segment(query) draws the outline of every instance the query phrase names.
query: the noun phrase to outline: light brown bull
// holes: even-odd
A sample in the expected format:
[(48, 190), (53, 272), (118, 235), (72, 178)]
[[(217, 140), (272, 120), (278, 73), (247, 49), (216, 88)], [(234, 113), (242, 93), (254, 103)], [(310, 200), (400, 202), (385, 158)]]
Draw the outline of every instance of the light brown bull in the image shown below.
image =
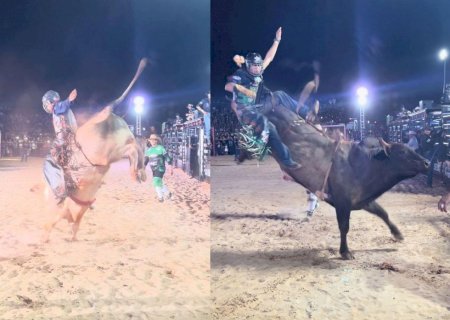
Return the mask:
[(143, 161), (143, 151), (139, 146), (124, 120), (112, 112), (112, 106), (108, 106), (89, 120), (77, 130), (75, 140), (72, 146), (73, 154), (71, 158), (71, 175), (77, 187), (63, 202), (58, 205), (51, 194), (47, 193), (48, 208), (50, 214), (55, 214), (54, 218), (45, 225), (45, 232), (42, 240), (47, 242), (52, 229), (61, 219), (66, 218), (72, 225), (72, 240), (76, 240), (77, 233), (84, 214), (95, 200), (95, 195), (102, 183), (103, 178), (109, 169), (111, 164), (125, 157), (130, 159), (130, 172), (133, 179), (139, 181), (146, 181), (146, 176)]

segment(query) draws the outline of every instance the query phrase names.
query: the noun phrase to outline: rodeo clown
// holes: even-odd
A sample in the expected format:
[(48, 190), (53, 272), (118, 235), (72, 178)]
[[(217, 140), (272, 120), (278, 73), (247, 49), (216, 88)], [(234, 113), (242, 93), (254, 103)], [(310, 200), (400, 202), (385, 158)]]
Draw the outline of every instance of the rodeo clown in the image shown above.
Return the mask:
[(42, 98), (43, 109), (48, 113), (52, 114), (53, 124), (56, 136), (51, 147), (50, 152), (47, 156), (44, 163), (44, 173), (46, 180), (53, 192), (56, 199), (59, 205), (67, 196), (70, 188), (67, 187), (64, 175), (64, 169), (69, 163), (71, 153), (69, 149), (70, 144), (75, 135), (77, 129), (77, 125), (75, 117), (70, 107), (77, 96), (77, 90), (73, 89), (66, 100), (60, 102), (60, 95), (55, 91), (51, 90), (46, 92)]
[[(272, 61), (275, 55), (281, 40), (282, 31), (281, 26), (276, 32), (275, 38), (264, 59), (257, 53), (250, 53), (244, 58), (240, 56), (235, 56), (234, 61), (240, 67), (232, 76), (228, 77), (228, 81), (225, 86), (225, 90), (233, 93), (233, 98), (231, 106), (241, 124), (245, 132), (241, 135), (247, 140), (242, 147), (254, 155), (261, 160), (267, 152), (266, 144), (270, 147), (275, 157), (280, 160), (283, 166), (291, 170), (300, 168), (302, 166), (291, 159), (289, 149), (282, 142), (274, 125), (268, 121), (266, 117), (260, 113), (257, 109), (266, 98), (270, 97), (271, 93), (263, 84), (263, 72)], [(240, 163), (245, 159), (240, 156)], [(247, 141), (251, 141), (251, 148)], [(245, 63), (245, 68), (241, 66)]]
[[(150, 144), (150, 148), (145, 152), (145, 157), (144, 166), (145, 168), (149, 162), (152, 171), (153, 177), (153, 185), (155, 189), (157, 196), (159, 202), (164, 202), (165, 199), (168, 200), (171, 198), (171, 193), (167, 187), (164, 183), (163, 179), (166, 169), (166, 162), (170, 165), (172, 164), (172, 159), (164, 148), (161, 143), (161, 138), (156, 134), (151, 134), (148, 140)], [(170, 168), (170, 174), (173, 175), (173, 169), (171, 165)]]

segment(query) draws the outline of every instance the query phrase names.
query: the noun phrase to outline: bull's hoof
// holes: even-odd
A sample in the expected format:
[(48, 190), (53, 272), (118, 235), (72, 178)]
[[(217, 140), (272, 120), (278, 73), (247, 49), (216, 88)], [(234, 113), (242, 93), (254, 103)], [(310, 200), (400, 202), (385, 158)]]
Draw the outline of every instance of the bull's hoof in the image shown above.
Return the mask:
[(400, 233), (393, 233), (394, 238), (398, 241), (400, 241), (404, 240), (404, 238), (402, 234)]
[(345, 251), (347, 252), (342, 252), (340, 253), (343, 260), (351, 260), (355, 259), (355, 258), (351, 252), (349, 251)]
[(391, 233), (397, 241), (400, 241), (404, 239), (404, 238), (401, 233), (399, 229), (394, 225), (393, 225), (390, 227)]

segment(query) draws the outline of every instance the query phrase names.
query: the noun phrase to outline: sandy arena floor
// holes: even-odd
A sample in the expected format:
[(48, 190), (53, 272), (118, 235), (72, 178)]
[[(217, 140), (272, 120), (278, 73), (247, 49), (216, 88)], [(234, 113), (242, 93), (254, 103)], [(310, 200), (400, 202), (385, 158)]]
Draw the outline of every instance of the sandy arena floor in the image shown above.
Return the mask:
[(254, 161), (237, 166), (230, 157), (215, 157), (212, 164), (211, 283), (214, 319), (353, 319), (357, 320), (396, 319), (450, 319), (450, 215), (437, 211), (437, 203), (444, 190), (442, 186), (431, 189), (425, 187), (425, 176), (403, 182), (380, 198), (379, 202), (390, 214), (390, 218), (399, 228), (406, 239), (402, 242), (395, 242), (388, 229), (380, 219), (362, 211), (353, 211), (348, 239), (349, 246), (357, 258), (352, 261), (341, 261), (339, 253), (339, 233), (334, 208), (322, 202), (317, 212), (309, 222), (305, 221), (306, 193), (300, 185), (282, 180), (280, 169), (271, 158), (258, 167)]
[(129, 177), (127, 159), (113, 164), (105, 179), (105, 183), (98, 192), (94, 208), (86, 213), (81, 224), (77, 242), (70, 242), (70, 227), (66, 220), (60, 222), (52, 233), (49, 244), (40, 244), (40, 238), (42, 233), (44, 201), (43, 196), (29, 191), (30, 187), (43, 179), (42, 168), (43, 159), (31, 158), (28, 163), (22, 164), (18, 161), (0, 159), (0, 281), (2, 285), (0, 292), (0, 319), (210, 319), (210, 250), (209, 185), (187, 177), (181, 170), (177, 169), (172, 177), (168, 175), (166, 180), (174, 196), (172, 201), (161, 204), (156, 200), (150, 179), (142, 184), (134, 183)]

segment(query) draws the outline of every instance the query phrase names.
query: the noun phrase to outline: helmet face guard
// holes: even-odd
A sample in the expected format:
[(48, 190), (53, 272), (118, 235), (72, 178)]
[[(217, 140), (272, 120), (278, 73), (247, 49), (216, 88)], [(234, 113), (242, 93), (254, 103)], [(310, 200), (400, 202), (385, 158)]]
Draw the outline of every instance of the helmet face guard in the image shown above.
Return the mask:
[(60, 101), (60, 97), (58, 93), (56, 91), (50, 90), (51, 91), (47, 91), (42, 98), (42, 103), (44, 111), (51, 114), (53, 110), (52, 110), (51, 106), (56, 102)]
[[(245, 59), (246, 68), (249, 73), (255, 76), (258, 76), (262, 74), (263, 72), (263, 60), (260, 54), (256, 53), (248, 53)], [(260, 72), (256, 74), (250, 71), (251, 66), (257, 66), (261, 67), (261, 71)]]

